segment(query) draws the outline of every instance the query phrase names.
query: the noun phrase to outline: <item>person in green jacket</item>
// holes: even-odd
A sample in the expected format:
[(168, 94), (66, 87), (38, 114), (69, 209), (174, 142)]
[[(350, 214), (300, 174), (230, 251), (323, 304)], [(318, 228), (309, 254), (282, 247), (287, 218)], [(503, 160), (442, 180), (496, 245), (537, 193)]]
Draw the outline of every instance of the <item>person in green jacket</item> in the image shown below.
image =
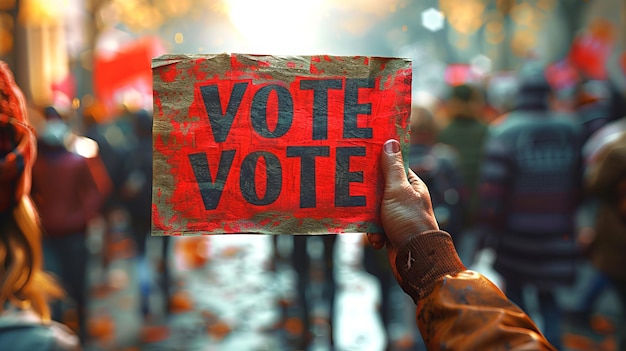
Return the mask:
[[(483, 153), (484, 144), (488, 135), (488, 125), (483, 121), (484, 101), (482, 92), (476, 87), (464, 84), (452, 88), (446, 104), (450, 121), (439, 133), (437, 141), (452, 147), (458, 152), (459, 168), (467, 194), (465, 194), (466, 204), (462, 220), (462, 230), (458, 233), (454, 233), (456, 242), (463, 241), (462, 237), (471, 234), (475, 225), (479, 206), (478, 185), (484, 152)], [(475, 254), (470, 251), (468, 260)]]

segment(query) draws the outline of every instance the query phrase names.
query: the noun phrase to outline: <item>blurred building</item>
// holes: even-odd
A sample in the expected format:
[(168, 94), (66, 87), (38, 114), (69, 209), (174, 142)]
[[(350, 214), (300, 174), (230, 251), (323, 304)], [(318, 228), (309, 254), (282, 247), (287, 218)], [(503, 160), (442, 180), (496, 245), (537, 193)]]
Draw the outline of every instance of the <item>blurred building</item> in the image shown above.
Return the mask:
[(53, 104), (75, 110), (104, 98), (115, 104), (151, 105), (150, 83), (146, 84), (143, 73), (104, 92), (98, 74), (98, 69), (115, 72), (107, 63), (121, 53), (127, 54), (121, 59), (130, 60), (128, 51), (133, 51), (133, 45), (147, 45), (137, 39), (149, 37), (154, 48), (138, 53), (136, 57), (141, 63), (135, 71), (149, 72), (149, 56), (164, 53), (210, 53), (233, 52), (284, 54), (314, 54), (399, 56), (412, 58), (414, 63), (414, 90), (440, 94), (445, 86), (459, 81), (480, 80), (495, 72), (514, 70), (529, 56), (547, 62), (557, 61), (567, 56), (575, 39), (585, 27), (599, 18), (608, 23), (609, 30), (594, 36), (595, 45), (604, 45), (620, 52), (624, 52), (626, 0), (569, 1), (560, 0), (310, 0), (295, 6), (287, 0), (0, 0), (0, 59), (8, 61), (31, 103), (40, 106)]

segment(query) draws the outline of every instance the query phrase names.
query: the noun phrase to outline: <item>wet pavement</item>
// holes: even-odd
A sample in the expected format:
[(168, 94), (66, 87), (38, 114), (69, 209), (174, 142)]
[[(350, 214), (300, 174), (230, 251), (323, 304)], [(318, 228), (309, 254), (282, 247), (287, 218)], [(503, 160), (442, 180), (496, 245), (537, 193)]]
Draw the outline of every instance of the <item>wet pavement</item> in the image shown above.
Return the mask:
[[(297, 316), (298, 306), (295, 288), (296, 277), (286, 257), (290, 249), (288, 238), (280, 238), (278, 248), (283, 258), (272, 265), (272, 237), (248, 235), (173, 237), (170, 246), (173, 254), (170, 264), (173, 278), (171, 284), (171, 313), (165, 314), (164, 294), (158, 288), (159, 273), (154, 271), (150, 278), (153, 283), (150, 305), (151, 314), (144, 321), (140, 308), (139, 264), (134, 255), (133, 242), (122, 234), (111, 242), (115, 254), (107, 269), (103, 268), (101, 255), (97, 248), (102, 238), (92, 238), (93, 256), (90, 262), (90, 314), (87, 350), (296, 350), (297, 336), (303, 326)], [(376, 313), (378, 293), (375, 279), (361, 269), (360, 259), (362, 238), (361, 234), (344, 234), (337, 242), (335, 264), (337, 318), (334, 327), (335, 350), (382, 350), (385, 338)], [(312, 257), (311, 290), (313, 310), (313, 339), (309, 350), (331, 350), (329, 340), (328, 303), (321, 298), (321, 238), (315, 238), (309, 245), (309, 253)], [(397, 311), (394, 333), (399, 344), (408, 345), (414, 328), (411, 300), (399, 291), (393, 292), (398, 296)], [(162, 238), (154, 237), (148, 239), (149, 266), (159, 267)]]
[[(297, 316), (296, 276), (287, 259), (291, 242), (287, 236), (278, 239), (278, 252), (283, 258), (272, 262), (273, 251), (272, 237), (248, 235), (173, 237), (169, 248), (172, 259), (168, 262), (171, 272), (169, 313), (166, 313), (164, 294), (159, 288), (162, 237), (151, 237), (148, 241), (148, 267), (153, 267), (147, 279), (152, 282), (150, 298), (150, 314), (144, 318), (141, 311), (139, 278), (146, 274), (136, 258), (132, 240), (124, 233), (113, 236), (107, 245), (113, 254), (107, 268), (103, 264), (103, 236), (95, 229), (89, 240), (92, 255), (89, 264), (89, 307), (88, 338), (85, 349), (91, 351), (186, 350), (266, 350), (270, 351), (297, 350), (297, 336), (302, 329), (302, 323)], [(312, 286), (310, 298), (313, 302), (312, 342), (308, 350), (354, 350), (373, 351), (384, 350), (385, 337), (377, 310), (380, 299), (376, 280), (362, 269), (362, 236), (358, 234), (344, 234), (339, 237), (335, 251), (336, 307), (336, 320), (334, 324), (334, 348), (330, 346), (330, 330), (327, 301), (323, 301), (320, 287), (323, 280), (321, 263), (322, 245), (320, 237), (313, 240), (308, 251), (312, 258), (311, 273)], [(570, 351), (611, 351), (616, 349), (613, 323), (619, 310), (613, 291), (606, 290), (595, 304), (598, 315), (588, 323), (572, 318), (565, 325), (564, 343)], [(392, 350), (425, 350), (415, 328), (413, 302), (396, 287), (393, 294), (391, 333), (393, 341)], [(591, 276), (591, 269), (583, 265), (579, 282), (575, 288), (558, 294), (567, 309), (574, 309)], [(542, 326), (535, 310), (530, 314)], [(66, 322), (71, 325), (73, 319), (68, 315)]]

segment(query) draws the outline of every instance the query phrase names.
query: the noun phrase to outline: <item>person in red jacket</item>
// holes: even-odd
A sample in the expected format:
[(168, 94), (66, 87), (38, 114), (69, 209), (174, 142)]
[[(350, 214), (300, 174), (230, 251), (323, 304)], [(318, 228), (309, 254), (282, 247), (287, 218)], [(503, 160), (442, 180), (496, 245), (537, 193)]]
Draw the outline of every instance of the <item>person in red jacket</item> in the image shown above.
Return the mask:
[[(48, 122), (45, 130), (38, 136), (37, 151), (39, 155), (33, 167), (32, 176), (32, 197), (38, 209), (44, 233), (43, 240), (44, 248), (45, 268), (58, 276), (69, 296), (75, 302), (78, 319), (78, 332), (84, 342), (86, 334), (86, 294), (88, 250), (86, 244), (88, 226), (91, 220), (97, 216), (106, 197), (106, 186), (100, 183), (108, 178), (103, 168), (93, 168), (94, 163), (89, 158), (71, 150), (66, 141), (71, 137), (68, 126), (54, 108), (48, 108), (44, 111)], [(57, 306), (53, 314), (54, 318), (59, 321), (62, 317), (64, 308)], [(93, 154), (98, 151), (93, 141)]]
[(526, 313), (512, 302), (490, 281), (479, 273), (467, 270), (459, 258), (450, 235), (440, 230), (434, 215), (427, 187), (412, 170), (405, 171), (399, 143), (393, 139), (384, 143), (380, 161), (385, 180), (384, 194), (381, 206), (381, 220), (385, 233), (368, 234), (369, 243), (376, 249), (387, 248), (390, 263), (396, 279), (401, 287), (416, 303), (416, 320), (428, 350), (556, 350), (546, 339)]

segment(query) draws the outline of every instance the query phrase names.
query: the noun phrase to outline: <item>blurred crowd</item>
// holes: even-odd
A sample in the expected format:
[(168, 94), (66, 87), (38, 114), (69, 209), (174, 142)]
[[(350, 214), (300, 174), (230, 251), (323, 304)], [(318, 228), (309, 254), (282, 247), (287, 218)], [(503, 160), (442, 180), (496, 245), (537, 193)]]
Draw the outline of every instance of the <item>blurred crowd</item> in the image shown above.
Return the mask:
[[(138, 272), (140, 296), (138, 311), (145, 318), (151, 315), (148, 301), (152, 288), (150, 280), (152, 268), (146, 258), (146, 239), (163, 241), (163, 263), (168, 259), (168, 238), (150, 237), (151, 225), (152, 163), (152, 116), (148, 111), (142, 110), (127, 112), (108, 123), (97, 123), (88, 115), (84, 116), (83, 130), (74, 130), (69, 120), (53, 107), (46, 107), (40, 116), (37, 144), (37, 159), (33, 168), (32, 198), (38, 210), (44, 232), (43, 245), (45, 268), (60, 279), (69, 299), (56, 301), (53, 310), (53, 319), (62, 320), (67, 319), (67, 310), (72, 311), (77, 332), (83, 342), (87, 338), (88, 268), (91, 254), (88, 243), (91, 233), (102, 232), (103, 244), (97, 248), (105, 272), (99, 278), (106, 289), (107, 270), (111, 261), (116, 255), (114, 243), (120, 241), (124, 235), (132, 240), (132, 249)], [(165, 304), (169, 303), (167, 284), (169, 271), (167, 264), (161, 264), (159, 272), (160, 280), (159, 286), (165, 294)]]
[[(606, 289), (618, 296), (619, 316), (615, 321), (616, 349), (626, 350), (626, 237), (626, 91), (622, 77), (604, 79), (580, 79), (565, 87), (552, 84), (543, 65), (530, 59), (515, 74), (515, 89), (497, 100), (489, 95), (488, 83), (466, 82), (450, 85), (445, 96), (425, 101), (414, 99), (411, 116), (409, 166), (427, 184), (439, 226), (451, 234), (465, 266), (473, 267), (486, 252), (494, 256), (490, 266), (498, 276), (498, 284), (511, 300), (530, 314), (528, 290), (533, 292), (545, 336), (558, 350), (564, 349), (564, 326), (573, 319), (589, 328), (598, 296)], [(131, 256), (138, 280), (139, 303), (134, 307), (146, 326), (159, 314), (165, 318), (181, 307), (180, 295), (174, 295), (177, 283), (172, 280), (172, 256), (171, 238), (151, 236), (152, 188), (152, 112), (133, 108), (104, 119), (89, 108), (67, 112), (51, 106), (41, 109), (30, 109), (28, 117), (35, 128), (37, 157), (33, 164), (30, 194), (41, 221), (43, 269), (57, 278), (66, 295), (61, 299), (56, 291), (49, 317), (70, 326), (84, 345), (97, 331), (89, 325), (88, 305), (93, 293), (106, 294), (112, 287), (109, 272), (110, 263), (123, 252)], [(334, 276), (337, 235), (322, 236), (322, 247), (319, 265), (311, 264), (310, 236), (290, 236), (289, 254), (285, 255), (276, 236), (269, 271), (284, 263), (298, 276), (294, 285), (300, 327), (295, 329), (297, 349), (307, 349), (313, 340), (311, 295), (312, 269), (322, 276), (322, 299), (328, 302), (329, 341), (333, 345), (333, 322), (336, 317), (335, 296), (340, 287)], [(382, 299), (378, 309), (387, 340), (386, 350), (407, 350), (420, 348), (418, 334), (409, 343), (397, 343), (389, 327), (396, 311), (393, 290), (397, 285), (385, 254), (363, 244), (361, 267), (376, 278)], [(574, 310), (563, 308), (556, 291), (572, 289), (580, 279), (581, 261), (594, 267), (594, 277), (586, 283), (583, 297)], [(103, 267), (99, 277), (89, 278), (88, 263), (96, 258)], [(158, 261), (149, 259), (148, 247), (159, 247)], [(158, 292), (162, 306), (156, 307), (151, 297)], [(88, 289), (88, 279), (94, 279), (100, 283)], [(102, 240), (94, 247), (92, 238), (98, 235)], [(189, 251), (200, 250), (193, 244)]]
[[(529, 314), (536, 307), (546, 337), (559, 350), (564, 349), (563, 337), (565, 326), (574, 323), (589, 328), (600, 296), (607, 289), (618, 295), (619, 315), (626, 316), (626, 298), (623, 253), (626, 248), (626, 218), (623, 211), (626, 161), (624, 151), (626, 101), (621, 78), (602, 80), (580, 80), (566, 87), (557, 87), (550, 82), (543, 66), (531, 60), (516, 72), (514, 93), (499, 101), (489, 100), (486, 85), (464, 83), (449, 87), (447, 96), (438, 101), (414, 102), (411, 121), (410, 167), (428, 184), (435, 213), (441, 228), (451, 233), (465, 265), (478, 267), (478, 260), (486, 254), (493, 259), (485, 267), (494, 270), (494, 278), (509, 298)], [(556, 291), (573, 292), (581, 276), (581, 263), (589, 263), (593, 269), (593, 278), (584, 283), (582, 298), (574, 307), (564, 307)], [(365, 267), (380, 279), (384, 300), (391, 272), (381, 276), (380, 269), (367, 268), (377, 262), (371, 249), (365, 248)], [(617, 321), (618, 350), (626, 350), (624, 318)]]

